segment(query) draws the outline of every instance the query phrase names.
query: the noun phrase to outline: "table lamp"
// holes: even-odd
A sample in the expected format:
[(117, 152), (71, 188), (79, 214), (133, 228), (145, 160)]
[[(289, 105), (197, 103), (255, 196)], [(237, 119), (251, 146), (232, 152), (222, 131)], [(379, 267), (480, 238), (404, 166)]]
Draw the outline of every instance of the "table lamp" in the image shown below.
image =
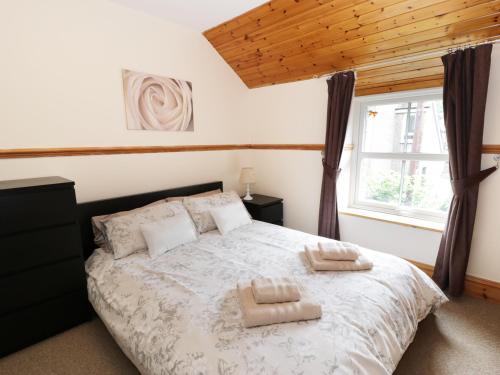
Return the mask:
[(242, 198), (245, 200), (252, 200), (253, 198), (250, 194), (250, 184), (252, 184), (256, 182), (255, 175), (253, 168), (247, 167), (241, 169), (240, 180), (241, 184), (246, 184), (246, 193), (245, 197)]

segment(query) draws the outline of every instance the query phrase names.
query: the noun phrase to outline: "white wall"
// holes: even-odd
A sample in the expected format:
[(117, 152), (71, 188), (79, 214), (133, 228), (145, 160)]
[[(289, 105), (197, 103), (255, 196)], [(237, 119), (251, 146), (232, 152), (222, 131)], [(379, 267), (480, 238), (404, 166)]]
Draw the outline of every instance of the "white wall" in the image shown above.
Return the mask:
[[(472, 252), (468, 270), (470, 274), (481, 276), (494, 280), (500, 281), (500, 241), (499, 219), (500, 207), (500, 172), (499, 170), (481, 183), (475, 229), (472, 244)], [(493, 49), (488, 95), (485, 117), (485, 125), (483, 139), (483, 144), (500, 144), (500, 45), (496, 44)], [(482, 169), (493, 166), (492, 155), (483, 155), (482, 164)]]
[[(254, 109), (248, 120), (248, 126), (252, 125), (251, 143), (323, 143), (325, 134), (327, 90), (325, 79), (315, 79), (307, 81), (269, 87), (250, 91), (248, 107)], [(317, 225), (322, 173), (320, 153), (315, 151), (266, 151), (254, 151), (252, 157), (258, 179), (255, 190), (259, 192), (279, 195), (285, 199), (285, 222), (287, 226), (313, 233), (317, 233)], [(345, 239), (372, 248), (430, 264), (434, 263), (441, 237), (440, 233), (356, 217), (340, 215), (341, 236)], [(500, 232), (498, 228), (498, 213), (500, 209), (500, 173), (496, 173), (481, 184), (478, 212), (468, 273), (475, 276), (500, 281)], [(500, 113), (500, 46), (496, 45), (493, 51), (489, 91), (486, 111), (484, 144), (500, 144), (500, 128), (498, 124)], [(342, 163), (340, 204), (345, 206), (349, 176), (350, 152), (344, 151)], [(483, 168), (492, 166), (492, 155), (484, 155)]]
[[(0, 2), (0, 43), (2, 50), (0, 61), (0, 128), (0, 148), (167, 145), (245, 143), (248, 137), (247, 129), (238, 125), (239, 107), (248, 90), (200, 33), (104, 0), (18, 0)], [(199, 153), (132, 155), (0, 160), (0, 179), (58, 175), (74, 179), (77, 184), (77, 198), (81, 201), (161, 188), (222, 179), (228, 188), (238, 187), (239, 161), (247, 152), (217, 152)], [(190, 80), (193, 84), (195, 132), (128, 131), (125, 124), (121, 72), (124, 68)]]
[[(247, 102), (248, 113), (246, 127), (252, 129), (250, 143), (324, 143), (325, 122), (327, 99), (326, 84), (324, 80), (309, 80), (300, 82), (261, 88), (249, 91)], [(317, 233), (319, 197), (322, 170), (320, 151), (289, 151), (255, 150), (251, 155), (255, 169), (257, 182), (254, 188), (256, 192), (285, 198), (284, 211), (286, 226), (312, 233)]]

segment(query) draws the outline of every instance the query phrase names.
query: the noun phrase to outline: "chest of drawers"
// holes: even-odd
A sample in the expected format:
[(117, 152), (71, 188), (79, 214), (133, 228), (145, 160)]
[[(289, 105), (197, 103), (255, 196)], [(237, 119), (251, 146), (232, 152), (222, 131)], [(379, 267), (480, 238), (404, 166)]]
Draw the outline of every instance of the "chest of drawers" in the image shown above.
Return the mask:
[(0, 181), (0, 333), (0, 357), (13, 352), (80, 323), (89, 318), (89, 306), (87, 301), (84, 263), (79, 228), (76, 217), (76, 202), (73, 182), (60, 177), (46, 177), (42, 178), (20, 180)]

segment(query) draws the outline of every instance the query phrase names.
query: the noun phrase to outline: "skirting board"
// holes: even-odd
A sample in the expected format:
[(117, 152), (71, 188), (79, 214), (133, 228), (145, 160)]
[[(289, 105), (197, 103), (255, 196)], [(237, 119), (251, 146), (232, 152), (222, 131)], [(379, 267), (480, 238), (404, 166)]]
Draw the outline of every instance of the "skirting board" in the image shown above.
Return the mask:
[[(465, 282), (465, 294), (477, 298), (481, 298), (487, 300), (491, 302), (500, 303), (500, 283), (468, 275), (467, 274)], [(427, 275), (432, 276), (434, 268), (432, 265), (430, 265), (416, 261), (405, 259), (416, 266), (427, 274)]]

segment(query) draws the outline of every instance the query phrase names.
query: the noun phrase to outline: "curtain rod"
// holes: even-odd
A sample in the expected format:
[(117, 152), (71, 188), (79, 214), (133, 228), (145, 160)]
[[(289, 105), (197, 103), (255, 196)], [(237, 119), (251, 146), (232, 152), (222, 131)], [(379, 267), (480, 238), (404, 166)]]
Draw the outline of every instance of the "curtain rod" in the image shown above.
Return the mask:
[(458, 50), (486, 44), (495, 44), (500, 43), (500, 39), (495, 39), (489, 40), (487, 39), (483, 41), (474, 43), (465, 43), (429, 52), (410, 55), (409, 56), (389, 59), (376, 63), (358, 66), (336, 71), (314, 76), (312, 77), (318, 79), (330, 76), (337, 73), (351, 71), (358, 72), (356, 71), (369, 70), (387, 66), (394, 65), (421, 60), (425, 58), (437, 57), (447, 53), (451, 53)]

